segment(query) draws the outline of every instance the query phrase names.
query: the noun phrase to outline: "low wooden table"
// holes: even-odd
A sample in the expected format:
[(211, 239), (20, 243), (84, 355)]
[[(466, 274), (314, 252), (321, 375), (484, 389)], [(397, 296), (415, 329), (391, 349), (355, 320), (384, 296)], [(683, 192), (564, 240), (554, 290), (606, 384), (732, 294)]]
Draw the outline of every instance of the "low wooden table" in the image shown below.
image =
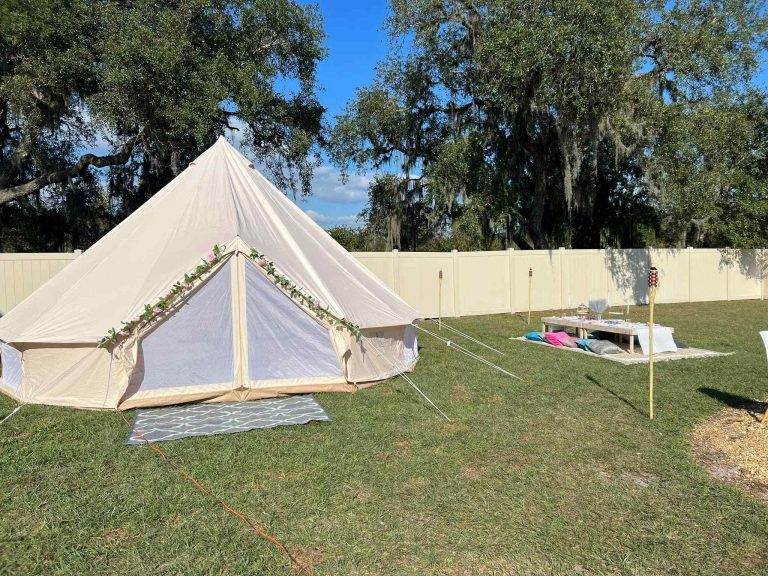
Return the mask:
[[(553, 328), (571, 328), (576, 330), (578, 338), (585, 338), (588, 332), (597, 331), (616, 334), (620, 340), (623, 336), (627, 336), (629, 341), (629, 353), (634, 353), (634, 341), (638, 333), (637, 328), (643, 326), (647, 326), (647, 324), (640, 324), (632, 322), (618, 321), (611, 321), (591, 319), (584, 319), (573, 316), (560, 317), (554, 316), (542, 318), (542, 331), (546, 332)], [(674, 334), (674, 328), (671, 329)]]

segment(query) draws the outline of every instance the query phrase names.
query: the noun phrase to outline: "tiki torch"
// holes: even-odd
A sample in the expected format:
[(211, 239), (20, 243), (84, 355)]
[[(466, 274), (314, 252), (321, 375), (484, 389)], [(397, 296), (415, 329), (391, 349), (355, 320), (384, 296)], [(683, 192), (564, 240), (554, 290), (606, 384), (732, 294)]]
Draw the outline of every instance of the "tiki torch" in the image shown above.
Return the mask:
[(528, 309), (527, 324), (530, 325), (531, 319), (532, 294), (532, 286), (533, 272), (532, 268), (529, 268), (528, 275), (529, 280), (528, 291)]
[(654, 373), (653, 369), (654, 351), (654, 308), (656, 293), (658, 286), (658, 269), (652, 266), (649, 271), (648, 276), (649, 306), (649, 320), (648, 324), (649, 334), (649, 413), (650, 419), (654, 419)]

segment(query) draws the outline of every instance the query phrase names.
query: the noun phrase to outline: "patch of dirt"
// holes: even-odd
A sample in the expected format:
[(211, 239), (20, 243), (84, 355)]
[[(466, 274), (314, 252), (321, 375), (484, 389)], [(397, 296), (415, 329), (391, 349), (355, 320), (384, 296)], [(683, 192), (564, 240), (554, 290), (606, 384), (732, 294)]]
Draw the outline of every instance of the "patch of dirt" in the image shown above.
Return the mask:
[(658, 483), (660, 479), (657, 475), (642, 473), (632, 473), (624, 472), (618, 478), (624, 481), (635, 485), (641, 488), (647, 488)]
[(451, 401), (455, 403), (468, 403), (471, 399), (471, 395), (469, 387), (465, 384), (458, 384), (453, 386), (451, 394)]
[(411, 441), (408, 439), (402, 439), (395, 441), (394, 446), (395, 453), (402, 458), (406, 458), (412, 456), (411, 449)]
[(491, 405), (498, 406), (503, 404), (504, 400), (502, 396), (497, 394), (495, 394), (488, 397), (487, 396), (486, 402)]
[(462, 478), (472, 481), (479, 481), (482, 477), (482, 473), (477, 469), (471, 466), (466, 466), (461, 470), (460, 474)]
[[(304, 548), (292, 552), (297, 561), (307, 568), (311, 569), (323, 562), (324, 556), (323, 551), (317, 548)], [(297, 574), (306, 574), (306, 572), (302, 570), (297, 566), (293, 564), (292, 569), (292, 573)]]
[(132, 536), (128, 530), (124, 528), (112, 528), (105, 531), (101, 534), (101, 538), (107, 542), (120, 542), (131, 538)]
[(372, 493), (366, 490), (360, 489), (355, 491), (353, 498), (355, 501), (363, 503), (370, 501), (372, 497)]
[(692, 454), (695, 460), (706, 469), (713, 478), (736, 486), (759, 499), (768, 502), (768, 422), (760, 422), (767, 405), (759, 402), (749, 402), (739, 406), (727, 407), (694, 429), (691, 439)]

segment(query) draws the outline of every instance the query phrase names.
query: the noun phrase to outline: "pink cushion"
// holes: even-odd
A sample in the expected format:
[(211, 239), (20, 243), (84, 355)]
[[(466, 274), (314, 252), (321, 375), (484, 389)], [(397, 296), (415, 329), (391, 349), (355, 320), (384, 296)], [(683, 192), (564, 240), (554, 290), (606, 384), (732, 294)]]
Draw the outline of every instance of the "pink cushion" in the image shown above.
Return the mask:
[(578, 346), (574, 337), (563, 331), (561, 332), (556, 332), (555, 334), (560, 340), (563, 346), (573, 348), (577, 348)]
[(576, 349), (577, 345), (574, 338), (564, 331), (559, 331), (557, 332), (553, 332), (545, 333), (544, 338), (545, 336), (546, 341), (555, 346), (562, 346)]
[(564, 346), (561, 340), (557, 335), (557, 333), (549, 332), (544, 332), (544, 339), (550, 344), (554, 346), (560, 347)]

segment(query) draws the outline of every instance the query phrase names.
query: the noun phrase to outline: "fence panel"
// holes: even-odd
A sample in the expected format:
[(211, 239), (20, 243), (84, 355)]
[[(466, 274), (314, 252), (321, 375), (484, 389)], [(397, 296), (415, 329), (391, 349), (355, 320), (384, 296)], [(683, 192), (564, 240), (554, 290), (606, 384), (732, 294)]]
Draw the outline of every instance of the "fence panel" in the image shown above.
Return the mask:
[(0, 317), (56, 274), (77, 257), (78, 253), (0, 253)]
[[(533, 273), (531, 288), (531, 306), (533, 310), (572, 309), (592, 298), (607, 298), (613, 306), (647, 302), (647, 273), (651, 262), (660, 269), (659, 302), (690, 302), (720, 300), (758, 299), (768, 296), (768, 282), (764, 279), (768, 250), (684, 249), (554, 250), (423, 253), (386, 252), (353, 254), (361, 263), (426, 317), (470, 315), (526, 311), (529, 304), (529, 268)], [(8, 311), (76, 258), (78, 253), (46, 253), (42, 254), (0, 254), (0, 316)]]

